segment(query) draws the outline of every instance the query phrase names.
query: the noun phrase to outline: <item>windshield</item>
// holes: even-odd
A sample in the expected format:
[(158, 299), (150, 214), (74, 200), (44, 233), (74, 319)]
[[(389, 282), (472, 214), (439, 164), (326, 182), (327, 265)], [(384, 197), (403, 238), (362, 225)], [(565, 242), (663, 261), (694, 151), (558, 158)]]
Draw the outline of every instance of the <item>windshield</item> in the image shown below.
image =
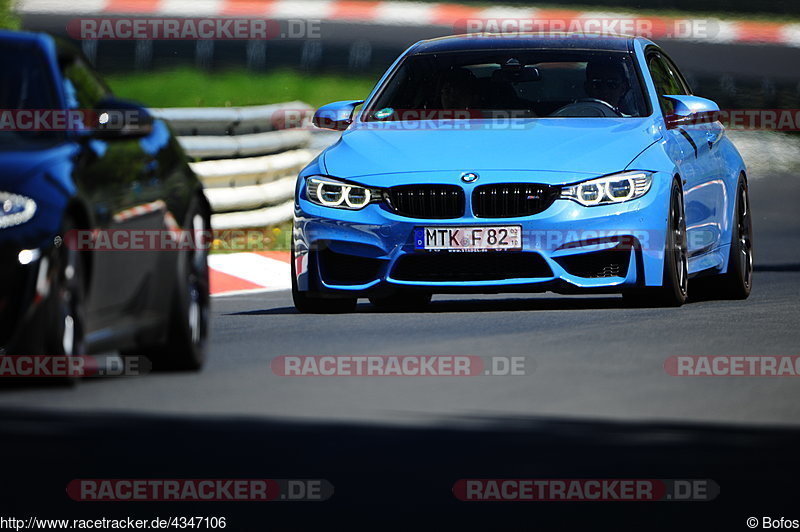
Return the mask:
[(631, 54), (623, 52), (572, 50), (486, 50), (412, 55), (406, 58), (366, 110), (364, 121), (416, 120), (434, 119), (444, 116), (448, 118), (625, 117), (647, 116), (649, 112)]
[(23, 123), (20, 117), (28, 115), (20, 114), (20, 110), (37, 112), (58, 108), (54, 90), (44, 56), (39, 49), (28, 43), (0, 42), (0, 71), (4, 72), (0, 80), (0, 146), (5, 149), (11, 147), (18, 148), (25, 144), (56, 140), (64, 134), (57, 131), (50, 131), (32, 127), (30, 131), (23, 130), (18, 124)]

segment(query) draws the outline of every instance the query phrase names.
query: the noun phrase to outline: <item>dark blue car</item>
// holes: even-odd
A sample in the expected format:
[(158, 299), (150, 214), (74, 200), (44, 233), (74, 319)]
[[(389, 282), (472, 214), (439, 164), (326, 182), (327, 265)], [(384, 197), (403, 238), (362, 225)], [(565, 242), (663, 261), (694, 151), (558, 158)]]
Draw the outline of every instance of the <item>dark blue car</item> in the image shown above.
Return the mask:
[[(99, 250), (95, 245), (79, 245), (74, 236), (99, 235), (163, 234), (208, 230), (210, 211), (199, 181), (187, 165), (185, 155), (165, 123), (152, 118), (142, 106), (116, 99), (81, 54), (68, 43), (43, 34), (0, 31), (0, 112), (0, 169), (0, 350), (0, 354), (69, 356), (112, 351), (147, 356), (155, 368), (196, 369), (203, 365), (209, 300), (207, 254), (201, 245), (167, 252), (157, 245)], [(80, 127), (58, 120), (79, 115)], [(108, 118), (123, 117), (111, 128)]]

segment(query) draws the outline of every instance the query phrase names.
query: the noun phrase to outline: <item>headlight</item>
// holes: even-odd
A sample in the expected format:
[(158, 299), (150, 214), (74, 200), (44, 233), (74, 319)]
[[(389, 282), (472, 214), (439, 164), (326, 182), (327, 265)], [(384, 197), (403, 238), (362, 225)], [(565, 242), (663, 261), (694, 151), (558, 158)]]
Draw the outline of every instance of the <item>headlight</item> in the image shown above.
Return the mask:
[(314, 176), (306, 179), (306, 195), (309, 201), (322, 206), (355, 210), (361, 209), (370, 203), (381, 201), (383, 192), (379, 189), (369, 188), (336, 181), (329, 178)]
[(36, 211), (36, 203), (32, 199), (22, 196), (6, 192), (0, 192), (0, 229), (16, 226), (24, 223), (30, 220), (34, 215)]
[(562, 188), (560, 198), (573, 200), (585, 206), (592, 206), (619, 203), (639, 198), (650, 190), (652, 183), (652, 173), (637, 171), (625, 172), (591, 180)]

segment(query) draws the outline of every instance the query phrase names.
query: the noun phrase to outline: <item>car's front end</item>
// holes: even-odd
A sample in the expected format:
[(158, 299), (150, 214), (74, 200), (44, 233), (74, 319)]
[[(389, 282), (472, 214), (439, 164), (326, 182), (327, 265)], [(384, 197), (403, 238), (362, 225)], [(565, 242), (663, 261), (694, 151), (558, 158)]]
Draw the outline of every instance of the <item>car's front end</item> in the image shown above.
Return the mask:
[[(673, 175), (654, 168), (633, 168), (631, 157), (622, 164), (616, 154), (596, 158), (605, 148), (591, 150), (581, 163), (574, 158), (571, 171), (540, 163), (545, 169), (516, 169), (523, 158), (507, 156), (502, 168), (488, 168), (488, 157), (461, 152), (465, 142), (471, 142), (491, 152), (499, 131), (486, 131), (487, 123), (476, 123), (459, 131), (359, 131), (357, 126), (345, 134), (341, 142), (306, 168), (300, 177), (296, 196), (294, 244), (297, 288), (320, 297), (378, 297), (411, 290), (434, 293), (457, 292), (596, 291), (617, 292), (638, 286), (659, 286), (662, 280), (667, 199)], [(407, 171), (394, 172), (391, 163), (348, 164), (354, 149), (365, 149), (364, 143), (379, 145), (388, 153), (394, 153)], [(553, 139), (580, 136), (585, 120), (565, 119), (540, 133)], [(398, 153), (404, 149), (419, 150), (420, 145), (437, 146), (428, 163), (414, 164)], [(618, 121), (605, 127), (638, 129), (643, 123), (623, 125)], [(500, 135), (532, 135), (530, 131), (510, 131)], [(634, 150), (655, 144), (652, 136)], [(369, 167), (388, 171), (362, 175)], [(472, 165), (448, 167), (456, 159)]]
[[(313, 279), (311, 289), (324, 294), (361, 297), (407, 289), (441, 292), (616, 291), (639, 285), (661, 285), (664, 230), (659, 231), (652, 223), (666, 216), (658, 191), (627, 203), (586, 206), (563, 195), (575, 187), (541, 184), (535, 172), (480, 172), (480, 184), (447, 184), (445, 175), (425, 175), (425, 183), (398, 185), (386, 188), (370, 187), (367, 181), (345, 183), (325, 177), (307, 178), (301, 192), (295, 230), (296, 267), (300, 289), (309, 289), (309, 278)], [(315, 204), (308, 196), (308, 188), (320, 183), (329, 190), (364, 185), (381, 199), (357, 211)], [(647, 172), (635, 172), (610, 178), (610, 183), (628, 183), (633, 179), (657, 184), (670, 178)], [(404, 175), (403, 181), (414, 182), (415, 175)]]
[(48, 129), (46, 118), (32, 126), (38, 109), (47, 112), (60, 107), (59, 92), (53, 91), (55, 74), (48, 59), (53, 54), (53, 42), (49, 36), (31, 33), (0, 31), (0, 65), (6, 75), (0, 85), (0, 107), (3, 111), (3, 124), (0, 128), (0, 166), (3, 170), (0, 176), (0, 279), (0, 354), (40, 354), (45, 352), (42, 332), (53, 323), (46, 309), (50, 293), (50, 281), (54, 275), (51, 257), (63, 213), (75, 191), (70, 178), (71, 166), (78, 149), (75, 143), (67, 142), (63, 127)]
[(19, 353), (22, 348), (29, 354), (43, 352), (44, 347), (36, 342), (43, 337), (29, 332), (45, 328), (49, 319), (44, 304), (50, 294), (50, 281), (53, 275), (50, 255), (57, 244), (54, 240), (58, 232), (61, 217), (72, 193), (71, 186), (62, 176), (66, 165), (75, 149), (69, 144), (55, 145), (44, 143), (40, 145), (25, 144), (24, 149), (4, 150), (0, 146), (0, 162), (6, 171), (0, 182), (0, 274), (3, 280), (0, 290), (0, 352)]

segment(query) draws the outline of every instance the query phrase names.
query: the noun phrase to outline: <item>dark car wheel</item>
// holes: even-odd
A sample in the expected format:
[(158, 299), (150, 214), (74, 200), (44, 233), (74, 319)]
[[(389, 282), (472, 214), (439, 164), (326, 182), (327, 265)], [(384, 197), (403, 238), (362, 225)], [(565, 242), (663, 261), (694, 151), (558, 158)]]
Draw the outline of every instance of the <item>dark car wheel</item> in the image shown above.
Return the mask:
[[(45, 343), (49, 353), (64, 356), (79, 356), (85, 354), (85, 280), (83, 259), (75, 248), (67, 244), (66, 239), (62, 236), (56, 240), (57, 244), (53, 246), (53, 278), (50, 289), (53, 300), (54, 326), (45, 329)], [(61, 234), (66, 235), (76, 226), (68, 219), (64, 222)]]
[(432, 294), (421, 292), (410, 292), (408, 293), (401, 293), (383, 297), (370, 297), (369, 300), (373, 305), (383, 310), (410, 311), (419, 310), (424, 308), (431, 302)]
[[(208, 255), (207, 246), (196, 246), (191, 251), (182, 252), (178, 260), (178, 271), (169, 322), (166, 343), (151, 350), (147, 351), (154, 370), (198, 370), (203, 366), (206, 356), (206, 348), (209, 326), (209, 311), (210, 305)], [(187, 229), (196, 235), (208, 230), (208, 214), (201, 208), (197, 208), (190, 214)]]
[[(295, 307), (300, 313), (321, 314), (332, 314), (354, 312), (358, 298), (326, 298), (316, 297), (309, 292), (303, 292), (298, 289), (296, 277), (296, 266), (294, 245), (292, 242), (291, 257), (291, 271), (292, 293), (293, 302)], [(309, 275), (313, 270), (311, 262), (309, 262)], [(313, 282), (309, 282), (310, 286), (313, 286)]]
[[(22, 327), (17, 334), (17, 339), (7, 354), (14, 355), (54, 357), (67, 357), (85, 355), (85, 313), (86, 283), (84, 263), (79, 251), (73, 246), (68, 245), (65, 236), (77, 226), (67, 217), (62, 224), (62, 229), (49, 249), (45, 251), (40, 259), (40, 268), (46, 268), (46, 294), (40, 304), (37, 317)], [(25, 383), (33, 383), (45, 385), (72, 385), (76, 383), (78, 376), (65, 376), (25, 379)]]
[(754, 264), (753, 254), (752, 219), (750, 210), (749, 191), (746, 183), (742, 178), (737, 186), (736, 219), (734, 224), (730, 251), (728, 272), (720, 277), (721, 294), (731, 299), (747, 299), (751, 293)]
[(752, 220), (750, 209), (749, 193), (746, 181), (742, 177), (737, 186), (736, 199), (727, 272), (718, 276), (699, 279), (701, 292), (704, 299), (721, 299), (740, 300), (748, 298), (751, 292), (754, 264), (753, 253)]
[(671, 190), (664, 258), (664, 276), (662, 286), (629, 291), (623, 294), (626, 300), (636, 306), (654, 306), (677, 307), (682, 305), (688, 300), (688, 243), (686, 229), (683, 193), (678, 182), (674, 181)]

